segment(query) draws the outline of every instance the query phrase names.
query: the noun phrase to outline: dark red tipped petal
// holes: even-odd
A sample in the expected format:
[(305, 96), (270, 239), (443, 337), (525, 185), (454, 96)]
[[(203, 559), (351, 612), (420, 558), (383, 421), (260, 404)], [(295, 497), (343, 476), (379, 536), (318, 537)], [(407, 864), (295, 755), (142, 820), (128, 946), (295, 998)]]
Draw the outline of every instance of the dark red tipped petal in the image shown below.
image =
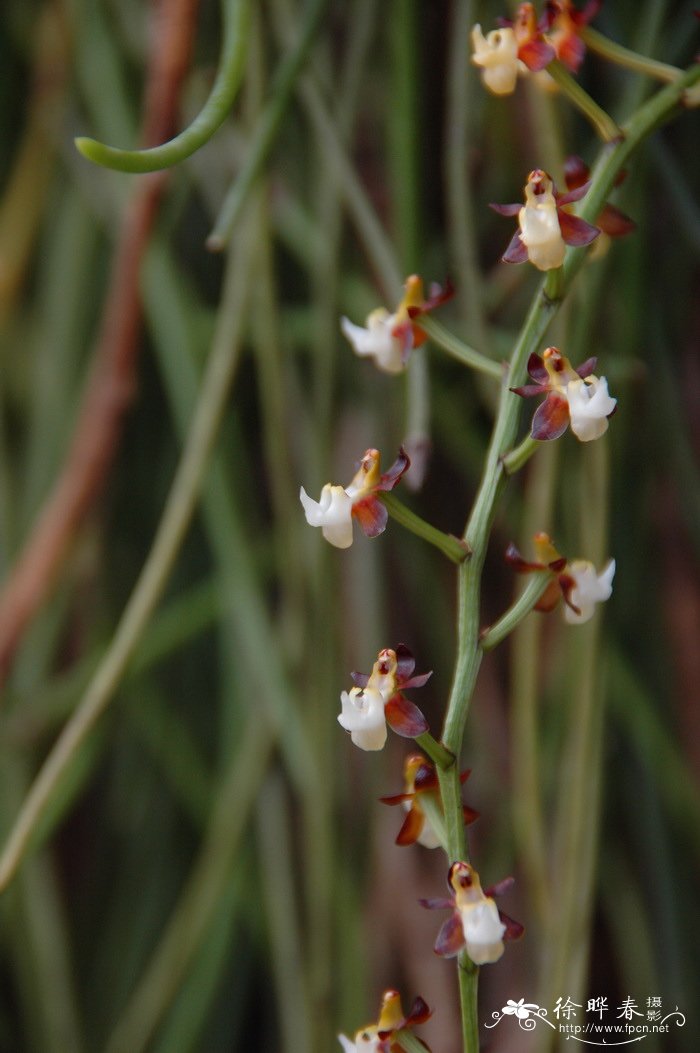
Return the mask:
[(511, 918), (506, 914), (499, 910), (499, 916), (501, 921), (505, 926), (505, 931), (503, 937), (504, 940), (513, 941), (521, 938), (525, 930), (523, 925)]
[(388, 518), (388, 510), (376, 497), (370, 496), (354, 504), (352, 508), (352, 514), (357, 520), (363, 532), (367, 537), (372, 538), (377, 536), (384, 532)]
[(415, 667), (415, 660), (411, 651), (405, 644), (399, 642), (395, 651), (397, 659), (397, 679), (402, 682), (410, 677)]
[(398, 694), (393, 696), (385, 706), (385, 716), (388, 723), (395, 732), (403, 737), (414, 738), (428, 730), (428, 725), (421, 711), (411, 701)]
[(368, 674), (361, 673), (356, 671), (352, 671), (350, 675), (353, 682), (357, 687), (363, 688), (367, 686), (370, 678)]
[(556, 573), (563, 571), (566, 566), (567, 562), (566, 557), (559, 557), (547, 563), (547, 568), (553, 572)]
[(516, 232), (501, 258), (503, 262), (513, 264), (520, 264), (528, 261), (528, 253), (527, 248), (521, 240), (519, 232)]
[(399, 681), (403, 690), (421, 687), (425, 685), (432, 675), (432, 670), (426, 673), (417, 675), (405, 681)]
[(577, 26), (585, 26), (598, 14), (602, 7), (603, 0), (588, 0), (588, 2), (581, 11), (572, 11), (572, 18)]
[(454, 909), (454, 900), (449, 898), (442, 897), (438, 898), (420, 898), (418, 901), (421, 906), (427, 909)]
[(443, 304), (453, 298), (455, 291), (454, 283), (448, 278), (445, 283), (444, 287), (436, 283), (431, 283), (429, 290), (429, 295), (427, 300), (422, 304), (422, 312), (428, 312)]
[(415, 792), (422, 792), (434, 790), (438, 787), (439, 782), (437, 773), (432, 765), (426, 762), (419, 767), (414, 778), (414, 788)]
[(466, 769), (460, 773), (460, 783), (463, 785), (467, 781), (471, 774), (471, 769)]
[(514, 543), (511, 542), (506, 549), (504, 556), (505, 561), (519, 573), (526, 573), (534, 571), (540, 571), (544, 569), (543, 563), (526, 561)]
[(559, 49), (558, 54), (559, 59), (573, 74), (577, 73), (582, 63), (585, 56), (586, 48), (584, 43), (576, 33), (572, 33), (564, 40)]
[(538, 354), (533, 352), (529, 357), (527, 365), (527, 371), (529, 376), (540, 385), (548, 384), (549, 380), (549, 376), (542, 357)]
[(434, 947), (435, 953), (443, 957), (454, 957), (464, 948), (465, 944), (464, 934), (460, 914), (454, 913), (442, 926), (438, 934)]
[(567, 192), (556, 196), (558, 209), (564, 205), (579, 201), (583, 198), (588, 191), (591, 184), (589, 180), (574, 187)]
[(465, 824), (469, 825), (474, 822), (480, 817), (480, 813), (474, 809), (464, 804), (463, 809), (463, 819)]
[(412, 801), (414, 796), (413, 791), (399, 794), (379, 797), (380, 802), (390, 806), (394, 806), (408, 801)]
[(547, 386), (540, 384), (528, 384), (520, 387), (508, 389), (520, 397), (527, 398), (541, 395), (547, 392)]
[(403, 846), (414, 844), (419, 836), (423, 828), (425, 820), (424, 814), (413, 806), (407, 814), (403, 823), (395, 840), (395, 844)]
[(564, 162), (564, 179), (568, 190), (573, 190), (589, 183), (590, 169), (579, 155), (569, 155)]
[(578, 217), (559, 209), (557, 213), (562, 237), (566, 244), (575, 247), (581, 247), (590, 244), (600, 233), (599, 228)]
[(411, 1027), (419, 1025), (428, 1020), (432, 1015), (432, 1011), (421, 997), (416, 997), (406, 1018), (404, 1023), (404, 1027)]
[(520, 210), (523, 206), (522, 203), (513, 203), (505, 204), (489, 203), (488, 207), (492, 210), (501, 215), (508, 216), (517, 216)]
[(595, 370), (597, 363), (597, 356), (592, 356), (579, 366), (575, 370), (579, 377), (583, 379), (591, 375)]
[(494, 898), (505, 894), (511, 890), (515, 884), (515, 880), (513, 876), (509, 876), (495, 883), (484, 889), (484, 894), (488, 897)]
[(601, 212), (596, 221), (601, 230), (611, 237), (621, 237), (633, 232), (637, 226), (634, 220), (613, 205), (607, 203)]
[(375, 489), (385, 491), (393, 489), (410, 466), (410, 460), (404, 448), (400, 447), (398, 455), (395, 461), (387, 471), (381, 475), (379, 483)]
[(552, 61), (556, 58), (556, 53), (554, 48), (549, 44), (541, 40), (533, 40), (521, 46), (518, 51), (518, 57), (531, 71), (536, 72), (542, 70)]
[(532, 438), (539, 441), (553, 440), (562, 435), (568, 426), (570, 417), (568, 402), (560, 396), (555, 394), (550, 394), (538, 408), (533, 418), (531, 432)]
[(561, 598), (561, 590), (558, 579), (554, 579), (547, 587), (545, 591), (533, 609), (542, 613), (548, 613), (555, 609)]

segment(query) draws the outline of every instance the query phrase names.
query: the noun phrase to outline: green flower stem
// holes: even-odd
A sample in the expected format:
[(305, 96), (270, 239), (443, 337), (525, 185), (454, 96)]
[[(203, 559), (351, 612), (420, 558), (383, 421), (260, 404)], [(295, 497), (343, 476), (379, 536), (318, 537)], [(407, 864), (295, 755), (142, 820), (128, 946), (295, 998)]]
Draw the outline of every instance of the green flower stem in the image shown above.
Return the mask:
[(125, 150), (112, 147), (88, 137), (75, 138), (75, 146), (88, 160), (108, 168), (131, 173), (147, 173), (171, 167), (190, 156), (211, 138), (230, 112), (241, 81), (246, 59), (251, 7), (250, 0), (222, 0), (223, 44), (219, 70), (211, 92), (202, 110), (188, 128), (169, 141), (159, 146), (142, 150)]
[(505, 473), (509, 476), (514, 474), (522, 468), (542, 445), (541, 441), (533, 439), (531, 435), (527, 435), (519, 445), (506, 454), (502, 457), (502, 462)]
[(523, 592), (514, 603), (501, 617), (494, 625), (485, 630), (482, 636), (481, 643), (482, 650), (487, 652), (493, 649), (504, 640), (533, 609), (553, 579), (549, 572), (534, 572)]
[(569, 100), (589, 121), (604, 142), (615, 142), (621, 137), (621, 130), (610, 116), (595, 102), (561, 63), (556, 59), (546, 67), (547, 71), (563, 93)]
[(426, 315), (419, 318), (418, 325), (430, 338), (434, 344), (465, 365), (475, 370), (498, 380), (502, 379), (504, 370), (503, 365), (488, 358), (461, 341), (433, 318)]
[(464, 563), (469, 555), (469, 551), (464, 542), (456, 537), (447, 534), (432, 526), (409, 509), (393, 494), (386, 492), (378, 492), (376, 496), (381, 500), (389, 512), (390, 516), (411, 532), (439, 549), (446, 556), (455, 563)]
[(406, 1030), (400, 1030), (395, 1037), (395, 1043), (392, 1048), (400, 1048), (406, 1051), (406, 1053), (426, 1053), (426, 1046), (414, 1035), (412, 1031)]
[(563, 298), (563, 285), (564, 279), (563, 266), (549, 270), (546, 275), (545, 286), (545, 294), (551, 302), (556, 302)]
[(418, 736), (414, 739), (419, 747), (427, 754), (437, 767), (446, 769), (452, 766), (455, 761), (454, 755), (444, 747), (442, 743), (435, 739), (430, 732), (426, 732)]
[(212, 251), (221, 251), (227, 242), (271, 149), (290, 101), (293, 89), (305, 62), (329, 0), (309, 0), (296, 46), (284, 59), (274, 78), (271, 97), (263, 112), (245, 165), (228, 192), (214, 227), (206, 242), (208, 248)]
[(589, 27), (584, 27), (579, 34), (589, 50), (627, 69), (644, 74), (665, 82), (672, 83), (680, 77), (683, 71), (671, 65), (646, 57), (611, 40), (599, 32)]

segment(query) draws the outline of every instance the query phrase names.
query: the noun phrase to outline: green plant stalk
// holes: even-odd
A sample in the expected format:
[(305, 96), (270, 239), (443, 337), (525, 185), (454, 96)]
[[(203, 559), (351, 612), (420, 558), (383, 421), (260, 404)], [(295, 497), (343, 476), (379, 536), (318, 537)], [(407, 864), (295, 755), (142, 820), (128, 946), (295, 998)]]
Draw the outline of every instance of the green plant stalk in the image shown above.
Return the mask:
[(481, 641), (481, 647), (483, 651), (488, 652), (493, 649), (511, 634), (516, 627), (534, 608), (553, 579), (549, 572), (540, 571), (534, 573), (521, 594), (512, 606), (490, 627), (482, 632)]
[(580, 36), (588, 49), (616, 64), (630, 70), (647, 75), (663, 82), (672, 83), (680, 77), (683, 71), (676, 67), (642, 55), (610, 39), (591, 27), (587, 26), (580, 31)]
[[(503, 383), (499, 405), (480, 487), (463, 536), (473, 554), (458, 569), (457, 655), (442, 739), (444, 745), (459, 759), (465, 724), (483, 651), (479, 646), (479, 619), (481, 574), (496, 503), (504, 482), (503, 455), (514, 445), (520, 400), (508, 389), (518, 385), (530, 354), (539, 349), (539, 344), (561, 302), (552, 300), (546, 293), (547, 282), (545, 278), (539, 286), (511, 357), (507, 379)], [(661, 91), (638, 110), (625, 126), (625, 137), (605, 149), (592, 175), (591, 187), (584, 201), (580, 214), (591, 222), (597, 217), (620, 169), (635, 148), (657, 127), (672, 115), (685, 89), (700, 78), (700, 65), (688, 69), (679, 80)], [(449, 854), (453, 860), (467, 859), (466, 838), (461, 820), (461, 799), (457, 763), (447, 770), (438, 769), (447, 829)], [(465, 1053), (476, 1053), (478, 1048), (477, 999), (478, 969), (464, 968), (461, 959), (458, 971)], [(561, 283), (561, 297), (567, 292), (586, 255), (582, 250), (569, 248), (567, 252)]]
[(411, 532), (437, 548), (454, 563), (463, 563), (469, 557), (469, 550), (461, 540), (434, 527), (405, 506), (393, 493), (381, 492), (377, 495), (387, 509), (391, 517)]
[(255, 136), (245, 165), (228, 192), (214, 227), (206, 242), (208, 248), (212, 251), (221, 251), (227, 243), (252, 189), (269, 155), (289, 104), (294, 86), (306, 60), (329, 0), (309, 0), (303, 19), (299, 37), (294, 50), (287, 55), (275, 75), (271, 90), (271, 97), (261, 116)]
[(547, 71), (563, 93), (568, 99), (587, 119), (604, 142), (615, 142), (621, 137), (621, 131), (613, 119), (594, 101), (569, 72), (564, 65), (556, 59), (546, 67)]
[(531, 435), (527, 435), (520, 444), (503, 456), (502, 460), (504, 472), (509, 476), (513, 475), (523, 467), (543, 444), (541, 441), (533, 439)]
[(229, 114), (240, 85), (246, 61), (251, 9), (250, 0), (222, 0), (223, 45), (219, 70), (211, 92), (201, 112), (185, 130), (166, 143), (144, 150), (130, 150), (115, 148), (88, 137), (78, 137), (74, 140), (77, 149), (89, 160), (104, 167), (131, 173), (148, 173), (171, 167), (187, 158), (209, 141)]
[(441, 768), (446, 769), (452, 766), (455, 760), (454, 755), (443, 746), (441, 742), (437, 741), (428, 731), (420, 735), (415, 740), (418, 746), (428, 755), (435, 765)]
[(498, 380), (502, 379), (504, 370), (502, 364), (488, 358), (466, 344), (455, 336), (440, 323), (433, 318), (426, 315), (421, 317), (417, 324), (429, 337), (433, 343), (461, 363), (479, 372)]

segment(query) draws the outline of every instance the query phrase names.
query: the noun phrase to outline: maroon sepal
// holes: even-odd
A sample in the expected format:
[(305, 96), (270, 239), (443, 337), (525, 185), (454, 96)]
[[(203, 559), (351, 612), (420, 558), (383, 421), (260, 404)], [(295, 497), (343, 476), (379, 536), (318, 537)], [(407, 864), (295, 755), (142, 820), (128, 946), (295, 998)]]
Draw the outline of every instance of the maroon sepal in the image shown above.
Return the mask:
[(427, 762), (419, 767), (414, 777), (414, 792), (423, 792), (436, 789), (438, 786), (438, 777), (434, 767)]
[(519, 396), (525, 398), (537, 396), (542, 394), (548, 389), (540, 384), (529, 384), (514, 388), (510, 388), (509, 390)]
[(572, 190), (582, 186), (589, 182), (590, 172), (589, 166), (577, 155), (570, 155), (565, 159), (564, 166), (564, 178), (567, 189)]
[(521, 239), (519, 231), (516, 231), (507, 248), (501, 258), (503, 262), (513, 264), (518, 264), (526, 262), (529, 258), (527, 248)]
[(577, 73), (584, 59), (586, 50), (585, 44), (577, 34), (573, 34), (567, 39), (566, 39), (560, 48), (558, 57), (563, 64), (573, 73)]
[(498, 897), (507, 893), (514, 887), (515, 881), (514, 877), (509, 876), (483, 889), (485, 896), (492, 898)]
[(512, 541), (507, 547), (504, 556), (505, 561), (519, 573), (528, 573), (534, 571), (540, 571), (544, 569), (543, 565), (538, 562), (526, 561), (516, 546)]
[(543, 69), (552, 61), (556, 58), (556, 54), (555, 49), (544, 41), (540, 40), (533, 40), (521, 46), (518, 50), (518, 58), (533, 72), (537, 72)]
[(513, 203), (505, 204), (489, 203), (488, 207), (492, 210), (501, 215), (508, 216), (517, 216), (523, 205), (520, 203)]
[(393, 489), (410, 466), (410, 460), (404, 448), (400, 447), (397, 458), (391, 467), (384, 473), (380, 477), (380, 481), (375, 488), (377, 490), (388, 491)]
[(461, 918), (458, 913), (454, 913), (443, 924), (440, 929), (434, 947), (435, 953), (442, 957), (455, 957), (465, 946), (465, 941)]
[(454, 900), (446, 897), (441, 897), (437, 898), (420, 898), (418, 901), (421, 906), (427, 909), (454, 909)]
[(499, 910), (499, 916), (501, 921), (505, 926), (505, 931), (503, 937), (504, 940), (513, 941), (521, 938), (525, 930), (524, 926), (520, 923), (511, 918), (506, 914)]
[[(557, 195), (556, 199), (558, 208), (564, 205), (576, 202), (580, 200), (585, 196), (589, 189), (591, 184), (590, 179), (570, 187), (566, 193)], [(570, 183), (566, 179), (568, 188)]]
[(538, 408), (533, 417), (531, 432), (532, 438), (539, 441), (544, 441), (556, 439), (564, 433), (569, 424), (570, 419), (568, 402), (559, 395), (551, 393)]
[(562, 237), (566, 244), (575, 247), (582, 247), (591, 243), (600, 233), (600, 229), (577, 216), (558, 209), (557, 213)]
[(592, 356), (574, 370), (580, 378), (584, 379), (591, 375), (595, 370), (597, 363), (597, 357)]
[(411, 702), (400, 694), (395, 694), (385, 706), (385, 717), (394, 732), (404, 737), (415, 738), (428, 730), (428, 724), (421, 711)]
[(407, 846), (415, 843), (423, 828), (425, 819), (422, 813), (417, 808), (411, 808), (407, 814), (403, 823), (395, 840), (396, 845)]
[(365, 674), (357, 671), (353, 671), (350, 675), (353, 682), (357, 687), (364, 688), (368, 685), (370, 677), (369, 674)]
[(549, 376), (543, 358), (534, 351), (529, 357), (527, 365), (527, 371), (529, 376), (536, 382), (541, 385), (546, 385), (549, 381)]
[(467, 769), (462, 771), (459, 778), (462, 785), (467, 781), (471, 774), (471, 769)]
[(462, 810), (463, 812), (463, 820), (466, 826), (471, 824), (480, 818), (480, 813), (467, 805), (464, 805)]
[(388, 511), (381, 501), (371, 495), (352, 505), (352, 515), (357, 519), (364, 534), (369, 538), (374, 538), (385, 531), (388, 518)]
[(412, 1027), (417, 1026), (427, 1021), (432, 1015), (432, 1011), (421, 997), (416, 997), (404, 1022), (404, 1027)]
[(415, 660), (411, 651), (405, 644), (399, 643), (395, 650), (397, 661), (397, 678), (403, 682), (411, 676), (415, 667)]
[(624, 236), (636, 230), (636, 222), (615, 206), (608, 203), (604, 207), (597, 219), (597, 223), (602, 231), (611, 237), (619, 237)]
[(379, 798), (380, 802), (390, 806), (394, 806), (405, 802), (412, 801), (414, 796), (413, 792), (402, 793), (393, 795), (383, 796)]

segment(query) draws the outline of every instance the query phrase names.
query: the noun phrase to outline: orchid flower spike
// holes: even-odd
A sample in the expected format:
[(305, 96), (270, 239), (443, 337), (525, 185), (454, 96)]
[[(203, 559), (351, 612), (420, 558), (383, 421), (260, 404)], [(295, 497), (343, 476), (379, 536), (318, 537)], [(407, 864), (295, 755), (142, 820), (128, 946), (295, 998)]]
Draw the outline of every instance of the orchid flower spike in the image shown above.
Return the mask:
[(483, 891), (479, 875), (469, 863), (459, 861), (453, 864), (448, 875), (448, 884), (451, 894), (449, 898), (420, 900), (421, 905), (430, 909), (450, 909), (452, 914), (440, 929), (434, 948), (436, 954), (445, 957), (454, 957), (464, 949), (476, 966), (498, 961), (504, 953), (504, 941), (518, 939), (524, 931), (523, 926), (500, 911), (496, 905), (494, 897), (508, 890), (514, 884), (511, 877)]
[[(379, 1017), (376, 1023), (370, 1024), (356, 1032), (353, 1040), (342, 1034), (338, 1035), (344, 1053), (407, 1053), (400, 1042), (399, 1033), (426, 1022), (432, 1014), (424, 1000), (418, 996), (414, 1001), (409, 1014), (405, 1016), (402, 1007), (399, 993), (394, 990), (388, 990), (383, 994)], [(425, 1046), (429, 1053), (429, 1047)]]
[[(415, 753), (407, 756), (404, 767), (404, 779), (405, 791), (399, 794), (381, 797), (380, 802), (392, 806), (402, 804), (407, 814), (395, 841), (396, 845), (405, 846), (417, 843), (431, 849), (439, 847), (441, 843), (421, 804), (428, 797), (432, 798), (441, 809), (441, 803), (438, 778), (434, 765), (421, 754)], [(478, 817), (478, 812), (464, 804), (463, 815), (466, 824), (474, 822)], [(460, 780), (462, 784), (468, 779), (471, 771), (467, 770), (460, 774)]]
[(394, 732), (404, 737), (415, 738), (428, 730), (428, 724), (420, 710), (401, 693), (406, 690), (423, 686), (433, 673), (412, 676), (415, 663), (412, 654), (405, 645), (399, 644), (395, 651), (389, 648), (381, 650), (370, 674), (351, 673), (355, 686), (348, 692), (343, 691), (341, 695), (341, 713), (337, 719), (342, 727), (350, 732), (352, 742), (360, 748), (369, 751), (381, 750), (387, 739), (387, 722)]
[(397, 374), (403, 371), (406, 367), (411, 350), (420, 346), (426, 339), (426, 335), (413, 320), (450, 299), (454, 292), (450, 282), (443, 288), (435, 284), (431, 285), (429, 298), (425, 298), (422, 278), (413, 274), (406, 280), (404, 297), (392, 315), (385, 307), (377, 308), (369, 314), (364, 327), (358, 326), (345, 317), (341, 318), (341, 329), (358, 356), (373, 358), (378, 369), (386, 373)]
[(563, 263), (567, 245), (577, 247), (588, 245), (599, 235), (599, 229), (565, 210), (565, 206), (581, 199), (588, 190), (590, 183), (586, 183), (564, 194), (559, 194), (551, 177), (541, 169), (536, 169), (529, 173), (525, 189), (525, 206), (516, 203), (503, 205), (491, 204), (490, 208), (502, 215), (513, 216), (517, 215), (519, 227), (502, 258), (506, 263), (521, 263), (528, 260), (540, 270), (545, 271), (560, 267)]
[(594, 356), (575, 369), (556, 347), (548, 347), (541, 357), (533, 352), (528, 361), (528, 372), (534, 383), (511, 389), (514, 393), (526, 398), (545, 394), (546, 398), (534, 414), (531, 429), (531, 438), (541, 441), (556, 439), (561, 436), (569, 425), (579, 441), (586, 442), (599, 438), (608, 430), (608, 420), (616, 412), (617, 400), (609, 396), (607, 378), (593, 375), (597, 360)]
[(548, 612), (554, 609), (563, 597), (565, 620), (570, 624), (583, 624), (593, 616), (596, 604), (607, 601), (612, 593), (612, 584), (616, 567), (615, 560), (610, 560), (599, 574), (590, 561), (578, 560), (571, 562), (560, 555), (547, 534), (538, 532), (534, 538), (536, 560), (526, 561), (512, 542), (506, 551), (505, 559), (518, 573), (547, 572), (552, 574), (552, 580), (533, 609), (543, 612)]
[(385, 530), (388, 517), (387, 509), (375, 495), (380, 492), (392, 490), (410, 466), (410, 460), (402, 447), (396, 460), (386, 473), (380, 473), (380, 453), (375, 449), (367, 449), (358, 469), (350, 484), (345, 488), (330, 483), (324, 484), (318, 503), (309, 497), (304, 488), (300, 488), (300, 498), (307, 521), (311, 526), (321, 527), (324, 538), (337, 548), (349, 548), (353, 540), (353, 518), (357, 519), (364, 534), (368, 537), (376, 537)]
[(497, 95), (507, 95), (514, 91), (519, 73), (529, 71), (536, 72), (541, 70), (556, 57), (554, 48), (546, 42), (542, 34), (543, 25), (538, 24), (533, 3), (521, 3), (514, 21), (499, 19), (500, 27), (484, 36), (479, 23), (472, 28), (471, 37), (473, 49), (472, 62), (481, 69), (482, 82), (488, 90)]

